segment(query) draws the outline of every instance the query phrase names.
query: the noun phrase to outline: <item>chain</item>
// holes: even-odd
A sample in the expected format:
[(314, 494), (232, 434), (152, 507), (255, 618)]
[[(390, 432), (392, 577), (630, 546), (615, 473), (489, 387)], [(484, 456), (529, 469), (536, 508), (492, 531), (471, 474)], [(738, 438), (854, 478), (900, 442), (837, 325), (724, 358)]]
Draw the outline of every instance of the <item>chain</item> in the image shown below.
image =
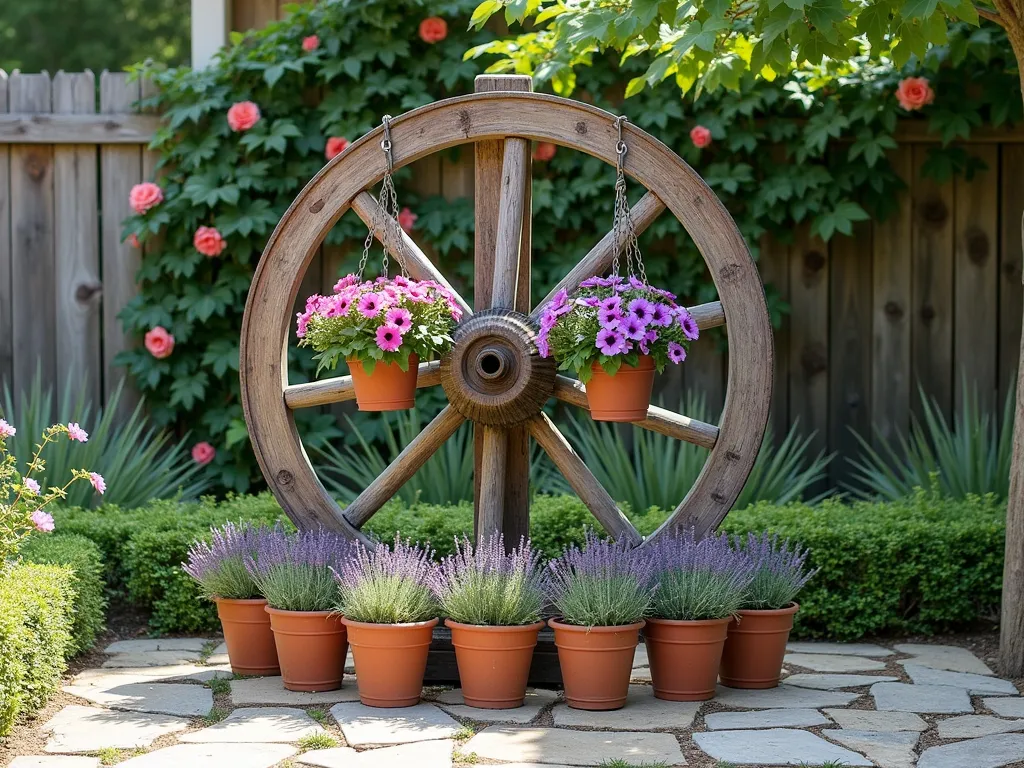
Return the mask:
[(623, 137), (623, 125), (628, 119), (624, 116), (618, 116), (615, 121), (618, 135), (616, 146), (617, 155), (613, 228), (615, 250), (612, 265), (612, 274), (619, 275), (619, 253), (625, 250), (627, 275), (637, 274), (643, 283), (648, 283), (639, 245), (626, 194), (626, 181), (624, 171), (624, 165), (628, 149)]
[(388, 278), (389, 252), (393, 252), (399, 264), (402, 274), (407, 276), (406, 267), (398, 255), (398, 250), (389, 247), (390, 234), (392, 227), (383, 227), (385, 217), (389, 216), (397, 227), (399, 212), (397, 198), (392, 176), (393, 166), (392, 143), (390, 131), (391, 115), (384, 115), (382, 122), (384, 133), (380, 146), (385, 155), (387, 166), (369, 231), (364, 243), (364, 248), (358, 267), (358, 274), (361, 280), (375, 235), (380, 227), (382, 234), (383, 257), (382, 262), (382, 276)]

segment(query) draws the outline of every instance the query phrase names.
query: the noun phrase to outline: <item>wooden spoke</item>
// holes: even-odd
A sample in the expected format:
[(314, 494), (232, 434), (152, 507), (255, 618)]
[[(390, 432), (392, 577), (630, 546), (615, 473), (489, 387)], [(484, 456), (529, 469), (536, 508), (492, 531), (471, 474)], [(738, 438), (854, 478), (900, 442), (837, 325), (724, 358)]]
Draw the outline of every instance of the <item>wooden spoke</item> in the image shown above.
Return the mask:
[[(292, 409), (312, 407), (347, 401), (356, 398), (351, 376), (346, 375), (300, 384), (287, 386), (284, 390), (284, 399), (287, 406)], [(435, 386), (440, 383), (440, 361), (420, 363), (417, 381), (417, 389)]]
[(442, 444), (455, 432), (465, 419), (449, 405), (444, 408), (401, 452), (395, 460), (354, 500), (344, 509), (344, 516), (353, 527), (360, 528), (416, 473)]
[(723, 305), (720, 301), (715, 301), (688, 308), (689, 312), (695, 319), (700, 330), (708, 329), (721, 326), (726, 324), (726, 318)]
[(529, 144), (525, 139), (510, 137), (505, 140), (498, 214), (491, 302), (492, 308), (513, 309), (517, 293), (524, 211), (527, 194), (526, 187), (530, 183), (529, 170)]
[[(382, 226), (385, 231), (375, 230), (375, 237), (383, 243), (386, 235), (388, 245), (397, 250), (396, 256), (402, 261), (411, 276), (419, 280), (434, 280), (452, 292), (458, 304), (466, 316), (473, 313), (467, 302), (458, 294), (440, 271), (429, 259), (393, 217), (386, 216)], [(372, 227), (377, 208), (377, 201), (369, 192), (363, 191), (356, 195), (351, 202), (351, 208), (368, 227)]]
[[(719, 437), (719, 427), (672, 412), (652, 405), (648, 409), (647, 418), (642, 421), (634, 422), (636, 426), (653, 431), (709, 449), (713, 449)], [(579, 381), (560, 375), (556, 379), (554, 396), (561, 401), (589, 410), (585, 386)]]
[(542, 413), (530, 419), (529, 426), (530, 434), (549, 456), (575, 492), (607, 531), (616, 540), (625, 540), (636, 546), (642, 542), (642, 538), (614, 501), (546, 414)]
[(476, 526), (477, 542), (496, 532), (502, 532), (504, 522), (503, 517), (508, 459), (508, 445), (507, 432), (500, 427), (483, 426), (482, 453), (480, 468), (479, 499), (478, 507), (479, 511)]
[[(588, 253), (537, 305), (529, 317), (532, 321), (537, 322), (543, 307), (563, 288), (569, 291), (574, 290), (580, 282), (593, 275), (602, 274), (610, 268), (616, 254), (615, 234), (612, 230), (604, 236)], [(654, 192), (647, 192), (631, 210), (635, 229), (638, 235), (647, 229), (666, 207)]]

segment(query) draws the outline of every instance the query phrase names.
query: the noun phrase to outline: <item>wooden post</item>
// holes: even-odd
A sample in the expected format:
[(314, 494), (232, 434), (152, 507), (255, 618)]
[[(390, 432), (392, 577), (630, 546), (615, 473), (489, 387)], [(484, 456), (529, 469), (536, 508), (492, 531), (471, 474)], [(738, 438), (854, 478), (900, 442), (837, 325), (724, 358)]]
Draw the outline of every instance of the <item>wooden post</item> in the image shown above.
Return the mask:
[(191, 0), (191, 65), (193, 69), (201, 69), (207, 66), (218, 51), (227, 43), (230, 26), (230, 0)]
[[(489, 140), (475, 143), (475, 185), (474, 306), (478, 311), (492, 306), (494, 270), (499, 223), (499, 202), (501, 195), (505, 140)], [(530, 455), (529, 433), (523, 426), (507, 430), (506, 474), (501, 513), (502, 529), (508, 546), (516, 546), (520, 537), (529, 535), (529, 477)], [(516, 284), (514, 309), (525, 314), (530, 312), (530, 266), (532, 159), (527, 150), (524, 169), (527, 182), (523, 208), (518, 279)], [(529, 76), (507, 75), (480, 75), (475, 80), (475, 92), (508, 91), (532, 91), (532, 80)], [(481, 531), (483, 449), (484, 429), (477, 424), (475, 428), (475, 531)], [(498, 518), (493, 509), (485, 514), (489, 525)], [(497, 495), (493, 489), (487, 495), (490, 500)]]

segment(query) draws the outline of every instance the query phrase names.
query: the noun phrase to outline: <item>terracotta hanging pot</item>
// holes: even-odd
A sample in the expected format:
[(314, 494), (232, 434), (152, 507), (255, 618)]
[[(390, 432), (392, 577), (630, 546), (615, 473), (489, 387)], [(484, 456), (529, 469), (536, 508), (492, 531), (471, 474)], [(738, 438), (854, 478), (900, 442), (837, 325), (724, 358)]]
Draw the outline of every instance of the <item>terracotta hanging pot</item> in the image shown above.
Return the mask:
[(648, 619), (644, 631), (655, 698), (673, 701), (704, 701), (714, 696), (723, 651), (731, 618), (691, 621)]
[(775, 610), (741, 610), (729, 626), (720, 669), (721, 684), (734, 688), (753, 689), (773, 688), (778, 685), (789, 635), (793, 625), (794, 614), (799, 610), (799, 604), (793, 603), (786, 608)]
[(640, 421), (646, 418), (652, 392), (655, 370), (653, 359), (648, 356), (641, 356), (636, 367), (623, 363), (614, 375), (607, 374), (599, 363), (592, 364), (592, 378), (585, 384), (591, 416), (596, 421), (629, 422)]
[(645, 622), (613, 627), (585, 627), (565, 624), (551, 618), (548, 623), (554, 632), (563, 679), (566, 701), (570, 707), (587, 710), (612, 710), (621, 708), (626, 702), (636, 646), (639, 640), (639, 630), (644, 627)]
[(265, 609), (267, 604), (266, 599), (236, 599), (214, 598), (222, 626), (232, 672), (239, 675), (258, 676), (277, 676), (280, 672), (276, 646), (269, 616)]
[(348, 645), (345, 627), (339, 614), (328, 611), (287, 611), (275, 609), (268, 605), (265, 610), (270, 616), (272, 629), (274, 633), (284, 688), (294, 691), (325, 691), (341, 688)]
[(406, 624), (378, 624), (358, 622), (344, 617), (343, 621), (348, 630), (353, 656), (360, 699), (364, 705), (388, 708), (413, 706), (419, 702), (425, 674), (429, 649), (438, 619)]
[(410, 354), (408, 371), (402, 371), (397, 362), (385, 363), (381, 361), (377, 362), (372, 374), (366, 374), (362, 361), (351, 359), (347, 360), (355, 391), (359, 411), (391, 411), (409, 409), (414, 407), (419, 358), (416, 354)]
[(520, 626), (487, 626), (463, 624), (447, 619), (444, 624), (451, 629), (464, 700), (468, 706), (486, 709), (508, 709), (522, 706), (539, 630), (544, 626), (544, 622)]

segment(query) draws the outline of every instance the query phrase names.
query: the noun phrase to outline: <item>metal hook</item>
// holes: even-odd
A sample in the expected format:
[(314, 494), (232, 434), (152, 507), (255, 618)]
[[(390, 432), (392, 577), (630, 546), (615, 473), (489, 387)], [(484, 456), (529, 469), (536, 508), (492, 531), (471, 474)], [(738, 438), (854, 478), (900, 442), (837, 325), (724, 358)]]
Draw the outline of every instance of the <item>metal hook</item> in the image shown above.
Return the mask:
[(621, 156), (626, 155), (628, 148), (623, 139), (623, 124), (629, 120), (626, 116), (617, 116), (615, 122), (618, 135), (618, 139), (616, 145), (616, 152)]
[(383, 151), (385, 152), (388, 170), (389, 172), (393, 170), (392, 143), (390, 132), (390, 122), (393, 118), (387, 114), (383, 116), (383, 123), (384, 137), (380, 144)]

